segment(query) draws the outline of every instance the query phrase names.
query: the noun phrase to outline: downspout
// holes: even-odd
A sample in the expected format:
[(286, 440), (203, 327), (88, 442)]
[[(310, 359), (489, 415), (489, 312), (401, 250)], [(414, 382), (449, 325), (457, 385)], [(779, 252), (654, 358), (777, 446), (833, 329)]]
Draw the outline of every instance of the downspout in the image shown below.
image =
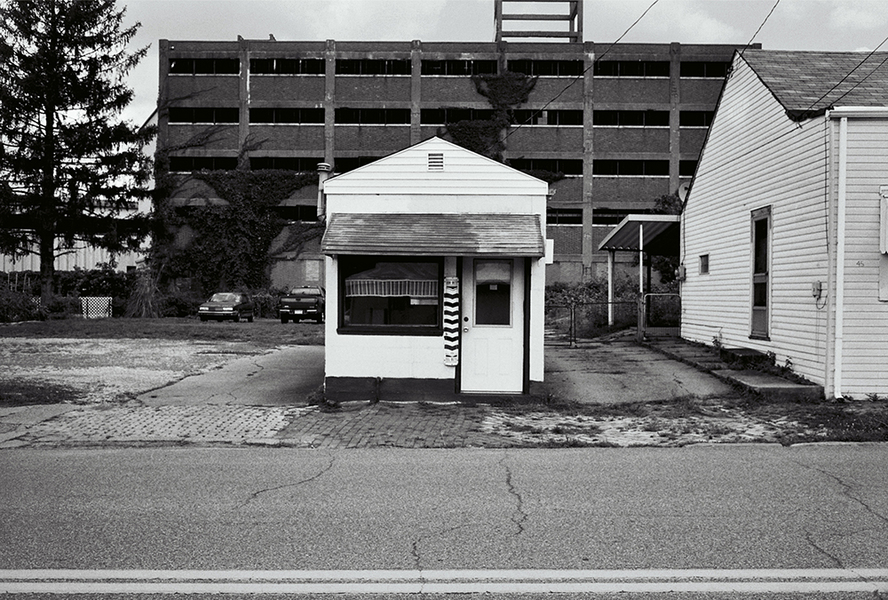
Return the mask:
[(845, 250), (844, 240), (847, 196), (847, 117), (841, 117), (839, 121), (839, 145), (838, 149), (837, 198), (836, 251), (835, 312), (834, 370), (833, 385), (835, 398), (841, 398), (842, 380), (844, 290)]

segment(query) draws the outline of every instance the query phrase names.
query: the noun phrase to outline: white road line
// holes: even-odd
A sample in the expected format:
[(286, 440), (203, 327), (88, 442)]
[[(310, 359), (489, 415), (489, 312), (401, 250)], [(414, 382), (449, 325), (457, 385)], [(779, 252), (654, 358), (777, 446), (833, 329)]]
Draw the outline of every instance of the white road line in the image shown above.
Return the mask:
[(0, 592), (11, 593), (73, 594), (140, 593), (165, 594), (333, 594), (488, 593), (492, 594), (561, 593), (611, 594), (621, 592), (648, 593), (686, 592), (691, 593), (745, 593), (888, 592), (888, 569), (746, 569), (730, 570), (708, 569), (648, 570), (358, 570), (321, 571), (313, 570), (95, 570), (39, 569), (35, 570), (0, 570)]

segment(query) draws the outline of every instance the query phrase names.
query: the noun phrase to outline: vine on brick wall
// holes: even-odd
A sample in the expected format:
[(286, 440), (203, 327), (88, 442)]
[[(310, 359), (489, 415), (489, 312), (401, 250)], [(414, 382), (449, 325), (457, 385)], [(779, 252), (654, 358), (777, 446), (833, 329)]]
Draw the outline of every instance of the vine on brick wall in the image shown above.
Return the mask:
[(476, 91), (487, 99), (493, 109), (492, 119), (480, 120), (469, 120), (446, 124), (447, 132), (455, 143), (475, 152), (503, 162), (504, 141), (506, 132), (513, 121), (512, 111), (517, 107), (526, 102), (536, 83), (538, 78), (507, 71), (497, 75), (488, 74), (471, 76)]
[[(201, 171), (193, 173), (194, 177), (205, 182), (228, 204), (222, 205), (184, 207), (168, 213), (169, 224), (174, 231), (186, 227), (191, 230), (190, 242), (182, 248), (169, 247), (165, 265), (168, 278), (192, 277), (203, 294), (226, 289), (258, 289), (268, 287), (271, 261), (270, 247), (287, 223), (274, 211), (280, 202), (300, 188), (317, 183), (317, 174), (277, 170), (261, 170), (257, 171), (236, 170), (232, 171)], [(288, 248), (298, 247), (307, 237), (316, 237), (322, 232), (323, 224), (310, 223), (290, 228), (284, 246)]]

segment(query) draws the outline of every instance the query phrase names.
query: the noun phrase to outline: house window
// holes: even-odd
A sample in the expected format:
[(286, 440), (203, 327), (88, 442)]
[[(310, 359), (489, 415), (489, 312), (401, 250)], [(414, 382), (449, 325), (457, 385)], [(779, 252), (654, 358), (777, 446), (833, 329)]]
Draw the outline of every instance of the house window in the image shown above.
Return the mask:
[(751, 218), (752, 240), (752, 288), (751, 328), (750, 338), (768, 339), (769, 331), (770, 284), (769, 277), (770, 253), (771, 218), (771, 208), (767, 207), (752, 212)]
[(699, 274), (703, 275), (709, 273), (709, 254), (699, 255)]
[(476, 260), (474, 264), (475, 274), (475, 325), (511, 325), (511, 303), (512, 260)]
[(340, 331), (345, 332), (407, 335), (440, 334), (442, 325), (443, 259), (433, 258), (402, 259), (395, 257), (363, 256), (343, 256), (339, 260), (340, 294)]

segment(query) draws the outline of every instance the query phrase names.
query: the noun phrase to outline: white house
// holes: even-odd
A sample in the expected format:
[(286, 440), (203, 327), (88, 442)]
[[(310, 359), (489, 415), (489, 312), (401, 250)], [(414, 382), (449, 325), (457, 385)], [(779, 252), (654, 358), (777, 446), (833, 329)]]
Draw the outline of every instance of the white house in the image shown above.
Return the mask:
[(326, 387), (328, 396), (351, 383), (396, 380), (419, 387), (425, 382), (458, 393), (528, 393), (530, 382), (543, 380), (546, 183), (439, 138), (433, 138), (325, 182), (327, 226), (321, 249), (326, 256), (327, 319), (326, 330)]
[(888, 236), (888, 54), (747, 50), (736, 54), (715, 114), (682, 215), (682, 261), (686, 277), (682, 285), (682, 336), (689, 340), (772, 353), (777, 363), (824, 387), (827, 397), (888, 395)]

